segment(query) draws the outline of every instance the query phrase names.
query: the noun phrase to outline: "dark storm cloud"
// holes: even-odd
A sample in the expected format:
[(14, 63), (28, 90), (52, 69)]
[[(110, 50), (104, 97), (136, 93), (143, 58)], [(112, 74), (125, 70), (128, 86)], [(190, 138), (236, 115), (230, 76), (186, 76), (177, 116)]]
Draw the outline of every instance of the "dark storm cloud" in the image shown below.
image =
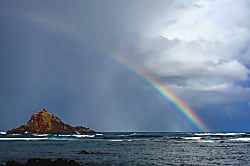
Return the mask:
[[(146, 88), (141, 88), (142, 84), (132, 73), (114, 61), (102, 55), (104, 53), (96, 51), (95, 47), (90, 44), (82, 45), (84, 40), (68, 37), (68, 34), (64, 34), (59, 30), (47, 26), (42, 24), (37, 24), (24, 17), (18, 17), (2, 15), (3, 19), (1, 32), (3, 35), (1, 43), (1, 76), (3, 80), (1, 83), (1, 109), (5, 116), (2, 116), (1, 125), (3, 130), (16, 126), (27, 121), (30, 115), (34, 112), (44, 107), (61, 117), (62, 119), (75, 125), (80, 124), (85, 124), (99, 130), (165, 130), (166, 127), (159, 127), (152, 124), (155, 119), (162, 119), (163, 126), (168, 126), (169, 130), (177, 129), (181, 130), (181, 128), (171, 126), (172, 121), (164, 121), (166, 119), (153, 111), (166, 108), (164, 104), (160, 104), (157, 98), (149, 96), (153, 93)], [(97, 30), (93, 29), (93, 33)], [(149, 93), (145, 95), (145, 91)], [(97, 35), (98, 39), (101, 36)], [(150, 103), (145, 105), (145, 102)]]
[[(59, 116), (64, 120), (75, 125), (83, 124), (98, 130), (160, 130), (169, 131), (192, 130), (190, 126), (178, 112), (166, 103), (129, 69), (112, 59), (108, 50), (118, 52), (129, 60), (153, 74), (169, 87), (191, 106), (205, 119), (212, 123), (215, 113), (206, 113), (208, 104), (220, 105), (222, 113), (224, 109), (223, 104), (242, 103), (247, 101), (249, 97), (245, 92), (250, 91), (235, 82), (249, 83), (249, 45), (249, 23), (245, 21), (249, 13), (249, 4), (245, 1), (236, 2), (216, 1), (158, 1), (154, 3), (150, 1), (118, 1), (114, 0), (102, 1), (82, 1), (0, 1), (0, 73), (1, 81), (0, 85), (1, 111), (5, 116), (0, 118), (0, 124), (3, 130), (14, 127), (28, 119), (30, 114), (44, 107)], [(226, 3), (229, 10), (221, 15), (218, 11)], [(232, 13), (242, 13), (240, 16), (232, 15)], [(238, 96), (237, 100), (230, 96)], [(233, 19), (227, 21), (228, 16)]]

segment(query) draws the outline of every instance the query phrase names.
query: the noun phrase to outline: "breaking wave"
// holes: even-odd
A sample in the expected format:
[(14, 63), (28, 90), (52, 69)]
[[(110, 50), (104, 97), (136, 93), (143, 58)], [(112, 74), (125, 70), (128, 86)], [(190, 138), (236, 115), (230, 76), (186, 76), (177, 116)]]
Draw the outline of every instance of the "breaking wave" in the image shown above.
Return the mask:
[(112, 141), (122, 141), (145, 140), (151, 140), (174, 141), (182, 141), (190, 142), (188, 141), (204, 143), (221, 142), (226, 142), (226, 141), (230, 142), (234, 141), (235, 142), (243, 142), (250, 141), (250, 134), (246, 133), (170, 133), (164, 132), (166, 133), (142, 132), (130, 132), (132, 133), (127, 132), (121, 133), (123, 132), (115, 132), (117, 133), (111, 132), (98, 133), (84, 134), (31, 134), (23, 134), (25, 135), (17, 134), (6, 134), (6, 132), (1, 132), (0, 135), (0, 141), (13, 140), (24, 141), (28, 141), (33, 140), (31, 141), (50, 140), (72, 140), (87, 139), (89, 140), (96, 139)]

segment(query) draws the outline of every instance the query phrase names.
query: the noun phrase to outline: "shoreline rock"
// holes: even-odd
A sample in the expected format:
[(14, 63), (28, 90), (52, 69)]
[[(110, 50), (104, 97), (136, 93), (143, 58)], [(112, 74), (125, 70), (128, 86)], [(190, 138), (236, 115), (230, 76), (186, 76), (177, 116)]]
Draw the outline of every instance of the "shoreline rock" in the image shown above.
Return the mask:
[(73, 160), (68, 160), (61, 158), (59, 158), (53, 161), (54, 160), (46, 159), (38, 158), (35, 158), (27, 160), (27, 162), (23, 164), (21, 163), (19, 163), (13, 160), (11, 161), (7, 161), (5, 165), (6, 166), (80, 166), (80, 163), (77, 162)]
[(32, 115), (29, 121), (24, 125), (22, 125), (14, 129), (10, 130), (9, 130), (5, 133), (10, 134), (74, 134), (89, 133), (93, 133), (97, 132), (86, 127), (80, 126), (78, 126), (74, 127), (61, 121), (61, 119), (54, 115), (50, 113), (45, 109), (40, 110), (42, 111), (36, 113)]
[(101, 154), (108, 154), (110, 153), (104, 152), (99, 152), (101, 151), (93, 152), (89, 152), (85, 150), (82, 150), (79, 154), (87, 155), (92, 154), (98, 154), (96, 155)]

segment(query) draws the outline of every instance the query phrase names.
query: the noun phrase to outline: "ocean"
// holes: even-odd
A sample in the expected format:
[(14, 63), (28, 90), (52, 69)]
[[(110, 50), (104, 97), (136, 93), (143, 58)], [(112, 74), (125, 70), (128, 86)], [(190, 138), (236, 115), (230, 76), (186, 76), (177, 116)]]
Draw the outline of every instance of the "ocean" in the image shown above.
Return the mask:
[(166, 132), (162, 133), (148, 132), (131, 132), (99, 133), (79, 135), (41, 135), (37, 134), (15, 135), (8, 135), (1, 131), (0, 138), (0, 165), (2, 165), (9, 160), (15, 160), (22, 163), (26, 162), (29, 158), (35, 158), (58, 159), (56, 158), (72, 159), (78, 162), (82, 165), (122, 165), (126, 166), (131, 165), (250, 165), (250, 133), (170, 133)]

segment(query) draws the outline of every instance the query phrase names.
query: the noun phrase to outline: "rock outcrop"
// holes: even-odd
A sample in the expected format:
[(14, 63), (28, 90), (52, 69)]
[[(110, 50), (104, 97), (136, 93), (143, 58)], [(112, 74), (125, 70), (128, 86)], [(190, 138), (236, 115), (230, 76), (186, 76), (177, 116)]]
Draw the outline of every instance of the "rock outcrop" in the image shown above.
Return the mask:
[(48, 112), (47, 110), (43, 109), (41, 111), (36, 113), (32, 115), (30, 120), (24, 125), (22, 125), (17, 128), (7, 131), (7, 134), (25, 134), (29, 133), (48, 134), (73, 134), (73, 133), (77, 134), (86, 133), (90, 133), (95, 132), (95, 131), (85, 127), (81, 126), (74, 127), (68, 124), (63, 123), (60, 118)]
[(57, 158), (59, 159), (53, 161), (53, 160), (48, 159), (34, 158), (35, 159), (30, 159), (25, 163), (24, 164), (16, 162), (17, 161), (7, 161), (5, 165), (6, 166), (79, 166), (81, 165), (77, 162), (73, 160), (68, 160), (60, 158)]

